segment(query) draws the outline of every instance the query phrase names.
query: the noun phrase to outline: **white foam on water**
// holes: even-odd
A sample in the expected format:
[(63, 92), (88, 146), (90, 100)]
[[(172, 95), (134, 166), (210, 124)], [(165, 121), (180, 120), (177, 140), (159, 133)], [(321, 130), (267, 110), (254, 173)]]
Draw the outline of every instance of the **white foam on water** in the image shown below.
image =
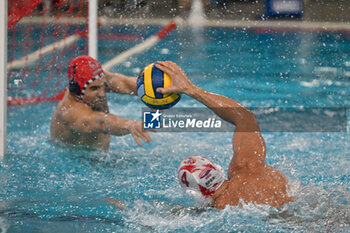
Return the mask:
[(318, 87), (320, 86), (320, 82), (317, 80), (313, 80), (309, 82), (305, 81), (301, 81), (300, 83), (302, 86), (309, 87)]
[(315, 67), (314, 70), (315, 74), (326, 74), (324, 73), (333, 74), (337, 74), (339, 71), (340, 70), (336, 67), (330, 67), (325, 66), (321, 67)]
[(0, 227), (1, 233), (7, 233), (8, 228), (9, 230), (10, 224), (8, 222), (8, 220), (4, 218), (0, 217)]
[(295, 197), (295, 201), (285, 205), (279, 210), (275, 212), (271, 212), (268, 219), (278, 219), (279, 221), (291, 226), (295, 225), (311, 231), (318, 231), (322, 230), (327, 232), (332, 231), (332, 232), (341, 230), (350, 229), (350, 211), (348, 207), (350, 200), (350, 196), (345, 187), (340, 187), (327, 190), (317, 186), (310, 185), (302, 188)]
[(169, 54), (169, 52), (170, 52), (168, 48), (162, 48), (160, 51), (161, 54)]

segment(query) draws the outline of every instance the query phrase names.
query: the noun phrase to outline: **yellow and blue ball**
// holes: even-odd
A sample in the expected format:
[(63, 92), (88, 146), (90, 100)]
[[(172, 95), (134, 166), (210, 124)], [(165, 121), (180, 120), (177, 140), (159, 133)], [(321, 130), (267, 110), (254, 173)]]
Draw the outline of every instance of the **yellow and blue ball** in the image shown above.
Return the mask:
[(147, 65), (138, 77), (137, 82), (137, 92), (143, 103), (144, 103), (149, 107), (153, 109), (167, 109), (173, 106), (178, 103), (181, 97), (178, 93), (171, 93), (163, 94), (155, 91), (158, 88), (166, 88), (170, 85), (171, 81), (170, 76), (159, 69), (153, 64)]

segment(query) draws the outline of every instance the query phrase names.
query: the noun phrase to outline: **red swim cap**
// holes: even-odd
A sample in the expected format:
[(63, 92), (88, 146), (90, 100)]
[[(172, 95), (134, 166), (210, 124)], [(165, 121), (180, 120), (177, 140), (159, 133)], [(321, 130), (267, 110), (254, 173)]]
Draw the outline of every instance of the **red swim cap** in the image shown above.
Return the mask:
[(70, 80), (74, 79), (78, 84), (80, 88), (80, 93), (81, 97), (83, 97), (86, 87), (95, 80), (103, 76), (103, 71), (101, 66), (99, 62), (91, 57), (86, 55), (82, 55), (77, 57), (72, 60), (71, 61), (68, 68), (68, 77)]

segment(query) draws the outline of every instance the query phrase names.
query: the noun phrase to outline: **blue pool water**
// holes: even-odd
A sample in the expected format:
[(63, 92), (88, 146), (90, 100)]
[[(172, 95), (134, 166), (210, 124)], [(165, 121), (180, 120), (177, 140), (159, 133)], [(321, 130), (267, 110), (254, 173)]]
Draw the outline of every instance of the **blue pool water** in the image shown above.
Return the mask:
[[(180, 191), (176, 176), (177, 168), (181, 160), (190, 155), (203, 155), (227, 168), (232, 156), (232, 133), (152, 133), (153, 141), (142, 147), (137, 146), (131, 136), (113, 137), (109, 151), (55, 145), (50, 141), (49, 132), (50, 117), (57, 103), (42, 103), (21, 107), (8, 107), (8, 121), (7, 154), (0, 164), (0, 232), (230, 232), (350, 232), (350, 146), (349, 125), (346, 132), (263, 132), (267, 147), (266, 163), (283, 171), (291, 182), (291, 190), (296, 202), (286, 204), (280, 209), (249, 204), (238, 207), (227, 207), (223, 210), (180, 208), (176, 203), (192, 206), (197, 204)], [(259, 34), (252, 31), (214, 28), (195, 30), (179, 28), (156, 46), (144, 53), (134, 56), (111, 70), (135, 77), (145, 65), (160, 60), (172, 60), (183, 68), (193, 82), (203, 88), (233, 98), (248, 107), (314, 107), (321, 108), (350, 106), (350, 38), (348, 34), (280, 33)], [(123, 117), (140, 120), (142, 104), (137, 97), (111, 94), (109, 98), (111, 112)], [(102, 40), (99, 45), (100, 62), (104, 63), (122, 51), (133, 46), (136, 42)], [(116, 27), (112, 29), (103, 29), (101, 33), (123, 33), (140, 35), (146, 37), (156, 32), (160, 27)], [(201, 107), (202, 105), (184, 95), (177, 107)], [(127, 207), (121, 210), (101, 200), (103, 198), (120, 199)]]

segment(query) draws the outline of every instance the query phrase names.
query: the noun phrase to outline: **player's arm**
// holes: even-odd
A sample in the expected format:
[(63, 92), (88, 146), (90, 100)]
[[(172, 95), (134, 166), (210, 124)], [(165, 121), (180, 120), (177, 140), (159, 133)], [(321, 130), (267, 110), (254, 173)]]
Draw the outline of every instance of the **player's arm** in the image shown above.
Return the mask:
[(111, 204), (112, 204), (121, 210), (124, 210), (126, 208), (126, 204), (125, 204), (119, 200), (115, 199), (107, 198), (102, 198), (102, 200), (103, 200)]
[(105, 70), (105, 75), (104, 77), (106, 81), (106, 92), (113, 92), (123, 94), (127, 94), (136, 95), (137, 93), (136, 86), (137, 78), (133, 77), (129, 77), (119, 73), (113, 73), (106, 71)]
[(195, 87), (191, 90), (189, 90), (188, 95), (196, 99), (211, 109), (220, 117), (236, 126), (233, 136), (233, 148), (234, 156), (233, 156), (228, 169), (228, 174), (229, 178), (235, 175), (235, 173), (243, 170), (246, 171), (253, 172), (262, 167), (264, 164), (266, 152), (265, 147), (265, 143), (260, 131), (257, 121), (254, 114), (246, 108), (230, 98), (212, 93), (197, 87)]
[(151, 142), (151, 136), (147, 132), (143, 130), (142, 123), (143, 122), (122, 118), (112, 114), (101, 112), (92, 111), (91, 109), (84, 106), (76, 107), (70, 111), (66, 111), (65, 115), (64, 117), (69, 124), (71, 128), (77, 131), (85, 133), (101, 133), (110, 134), (118, 136), (126, 135), (130, 133), (138, 145), (142, 146), (142, 143), (140, 142), (140, 138), (146, 142)]
[(205, 105), (214, 111), (219, 116), (223, 119), (235, 125), (236, 127), (233, 139), (233, 147), (234, 155), (229, 166), (228, 172), (228, 176), (232, 177), (236, 171), (243, 169), (249, 169), (250, 173), (264, 165), (266, 152), (265, 149), (265, 143), (260, 131), (257, 121), (254, 114), (246, 108), (230, 98), (204, 90), (194, 85), (188, 78), (184, 71), (178, 67), (175, 63), (167, 61), (168, 62), (158, 62), (157, 67), (169, 74), (172, 79), (171, 85), (167, 88), (158, 88), (158, 91), (164, 93), (174, 92), (187, 94)]

